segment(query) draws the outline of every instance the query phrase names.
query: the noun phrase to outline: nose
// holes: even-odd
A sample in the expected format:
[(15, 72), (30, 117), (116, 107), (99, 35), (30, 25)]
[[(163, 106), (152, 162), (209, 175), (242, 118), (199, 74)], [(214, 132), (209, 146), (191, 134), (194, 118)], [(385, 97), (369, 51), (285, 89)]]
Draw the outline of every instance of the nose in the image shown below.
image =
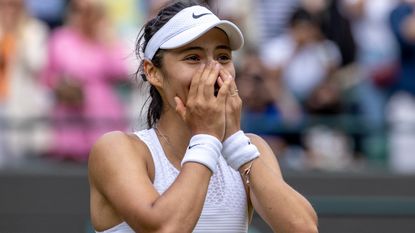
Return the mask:
[(221, 64), (212, 57), (213, 58), (207, 58), (205, 62), (205, 65), (206, 67), (210, 65), (215, 66), (213, 65), (219, 64), (222, 68)]

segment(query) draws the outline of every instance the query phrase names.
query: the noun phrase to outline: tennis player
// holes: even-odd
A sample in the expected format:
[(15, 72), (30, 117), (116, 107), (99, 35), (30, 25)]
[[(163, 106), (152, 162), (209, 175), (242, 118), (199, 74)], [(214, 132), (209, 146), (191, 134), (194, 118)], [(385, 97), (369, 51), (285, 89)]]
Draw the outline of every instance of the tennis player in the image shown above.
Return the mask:
[(229, 21), (221, 20), (206, 7), (193, 3), (175, 2), (164, 8), (144, 26), (137, 44), (137, 52), (144, 56), (139, 71), (145, 81), (149, 82), (151, 101), (148, 111), (148, 129), (131, 134), (120, 132), (112, 132), (104, 135), (94, 145), (89, 158), (89, 173), (91, 197), (91, 219), (96, 232), (114, 233), (147, 232), (170, 232), (237, 233), (246, 232), (254, 209), (264, 219), (275, 232), (317, 233), (317, 217), (313, 208), (307, 200), (284, 181), (277, 161), (273, 152), (264, 140), (258, 136), (244, 133), (240, 128), (241, 108), (242, 103), (235, 82), (235, 69), (232, 60), (232, 51), (243, 47), (243, 37), (239, 29)]

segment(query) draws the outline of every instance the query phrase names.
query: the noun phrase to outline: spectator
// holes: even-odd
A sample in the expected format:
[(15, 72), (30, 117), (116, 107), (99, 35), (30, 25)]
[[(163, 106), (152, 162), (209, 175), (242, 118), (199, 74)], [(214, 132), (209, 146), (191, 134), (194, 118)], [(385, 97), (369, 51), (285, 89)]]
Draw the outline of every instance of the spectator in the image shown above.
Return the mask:
[(284, 89), (277, 79), (271, 79), (267, 78), (267, 74), (259, 56), (254, 48), (248, 48), (243, 55), (243, 62), (238, 74), (236, 81), (239, 88), (239, 93), (243, 103), (242, 120), (241, 124), (243, 129), (260, 135), (265, 139), (273, 150), (279, 152), (278, 155), (281, 166), (291, 166), (292, 164), (284, 158), (284, 152), (288, 145), (294, 143), (298, 143), (298, 133), (292, 133), (298, 130), (298, 123), (301, 117), (301, 109), (288, 93)]
[(406, 173), (415, 173), (415, 160), (413, 154), (415, 147), (415, 133), (414, 129), (415, 103), (415, 0), (403, 0), (392, 12), (390, 16), (392, 29), (397, 39), (400, 50), (400, 67), (399, 76), (395, 85), (393, 94), (387, 105), (386, 117), (389, 121), (391, 130), (389, 134), (390, 144), (390, 165), (396, 171)]
[(356, 51), (356, 47), (351, 28), (349, 19), (346, 16), (341, 6), (341, 1), (337, 0), (302, 0), (302, 3), (307, 11), (314, 16), (319, 23), (320, 28), (322, 33), (324, 37), (336, 44), (340, 51), (341, 57), (341, 67), (344, 67), (350, 65), (355, 61)]
[(357, 87), (359, 95), (358, 100), (361, 106), (360, 108), (366, 121), (378, 127), (383, 125), (384, 119), (384, 106), (388, 93), (388, 88), (394, 80), (398, 50), (396, 41), (388, 24), (388, 18), (391, 11), (396, 4), (396, 0), (381, 0), (377, 1), (359, 0), (358, 1), (344, 0), (344, 7), (352, 23), (353, 33), (357, 46), (357, 62), (359, 67), (358, 78), (360, 82)]
[(415, 26), (415, 0), (404, 0), (391, 12), (391, 20), (392, 30), (397, 39), (399, 45), (400, 51), (400, 62), (401, 68), (399, 77), (395, 87), (396, 91), (405, 91), (409, 93), (414, 96), (415, 94)]
[(86, 160), (91, 145), (99, 136), (108, 131), (117, 129), (121, 130), (125, 128), (127, 123), (125, 118), (124, 107), (115, 90), (115, 84), (126, 81), (127, 73), (127, 66), (123, 60), (122, 49), (113, 34), (107, 20), (105, 9), (101, 2), (96, 0), (74, 0), (70, 5), (67, 24), (54, 32), (49, 43), (49, 61), (45, 70), (43, 82), (53, 91), (55, 98), (55, 103), (52, 113), (54, 121), (54, 142), (51, 147), (49, 153), (55, 157), (74, 159), (80, 161)]
[(46, 126), (43, 122), (35, 121), (43, 117), (48, 108), (48, 103), (46, 92), (40, 84), (38, 77), (40, 71), (46, 60), (46, 45), (48, 33), (47, 26), (35, 19), (29, 16), (26, 12), (24, 1), (20, 0), (0, 0), (0, 120), (6, 120), (5, 124), (0, 124), (0, 144), (0, 156), (5, 155), (20, 156), (28, 154), (36, 154), (43, 153), (46, 145), (48, 142)]
[(359, 128), (355, 136), (356, 140), (355, 144), (358, 151), (363, 155), (365, 159), (374, 159), (378, 161), (383, 161), (386, 155), (385, 136), (385, 105), (388, 98), (391, 86), (395, 80), (397, 68), (397, 44), (388, 23), (389, 14), (396, 4), (396, 0), (380, 0), (376, 1), (362, 0), (343, 0), (340, 5), (343, 12), (351, 22), (352, 30), (356, 45), (356, 65), (355, 82), (351, 89), (353, 94), (353, 98), (348, 98), (353, 105), (357, 107), (356, 112), (365, 129)]
[[(329, 144), (322, 144), (328, 135), (339, 135), (333, 138), (342, 154), (341, 158), (350, 157), (348, 137), (343, 131), (325, 127), (323, 132), (319, 124), (328, 125), (327, 118), (322, 118), (323, 121), (313, 121), (313, 125), (301, 123), (311, 123), (311, 115), (326, 116), (336, 116), (344, 112), (342, 104), (341, 91), (338, 80), (331, 78), (341, 64), (341, 55), (337, 46), (325, 38), (320, 29), (319, 18), (300, 7), (291, 17), (288, 31), (265, 45), (262, 50), (262, 59), (268, 72), (268, 78), (276, 84), (266, 86), (273, 87), (280, 87), (272, 92), (286, 92), (285, 97), (293, 96), (291, 99), (297, 102), (297, 106), (300, 106), (304, 121), (297, 121), (297, 136), (294, 132), (286, 139), (290, 145), (285, 155), (287, 161), (302, 161), (303, 166), (309, 165), (313, 168), (326, 169), (333, 169), (333, 162), (324, 163), (325, 161), (316, 158), (328, 158), (319, 151), (333, 151)], [(304, 161), (303, 145), (309, 157), (307, 159), (310, 163)], [(325, 149), (316, 150), (315, 145), (328, 145)], [(339, 158), (332, 157), (332, 161), (339, 161)]]
[(293, 15), (290, 21), (289, 30), (283, 35), (272, 40), (263, 46), (261, 58), (269, 72), (270, 79), (281, 79), (281, 83), (289, 92), (293, 94), (302, 105), (312, 93), (331, 73), (340, 63), (340, 54), (338, 48), (331, 42), (323, 38), (318, 26), (318, 22), (313, 16), (303, 9), (299, 9)]

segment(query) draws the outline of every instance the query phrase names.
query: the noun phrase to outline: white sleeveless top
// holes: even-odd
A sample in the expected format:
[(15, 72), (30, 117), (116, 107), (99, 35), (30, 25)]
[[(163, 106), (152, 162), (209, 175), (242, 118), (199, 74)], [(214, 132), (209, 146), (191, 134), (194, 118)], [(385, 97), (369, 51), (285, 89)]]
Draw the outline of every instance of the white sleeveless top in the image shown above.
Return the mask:
[[(218, 168), (215, 174), (211, 178), (208, 188), (207, 196), (203, 208), (201, 215), (193, 232), (196, 233), (246, 233), (248, 229), (248, 218), (247, 199), (245, 189), (240, 176), (238, 172), (229, 167), (223, 157), (219, 157)], [(161, 194), (166, 191), (180, 173), (168, 160), (159, 141), (154, 129), (149, 129), (140, 131), (135, 133), (148, 147), (153, 159), (155, 168), (155, 175), (153, 184), (156, 190)], [(119, 224), (105, 231), (96, 233), (135, 233), (125, 221)]]

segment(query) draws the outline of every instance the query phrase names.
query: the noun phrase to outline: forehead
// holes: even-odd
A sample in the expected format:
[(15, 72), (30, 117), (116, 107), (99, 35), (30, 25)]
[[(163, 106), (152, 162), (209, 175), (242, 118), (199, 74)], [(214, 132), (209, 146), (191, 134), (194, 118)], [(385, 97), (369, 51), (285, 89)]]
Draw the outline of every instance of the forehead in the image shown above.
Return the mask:
[(181, 51), (184, 49), (192, 47), (199, 47), (208, 49), (208, 48), (220, 46), (223, 47), (221, 48), (226, 47), (230, 49), (230, 44), (229, 39), (226, 33), (220, 29), (218, 28), (212, 28), (200, 37), (193, 41), (188, 44), (178, 48), (169, 50), (168, 51), (174, 52)]

